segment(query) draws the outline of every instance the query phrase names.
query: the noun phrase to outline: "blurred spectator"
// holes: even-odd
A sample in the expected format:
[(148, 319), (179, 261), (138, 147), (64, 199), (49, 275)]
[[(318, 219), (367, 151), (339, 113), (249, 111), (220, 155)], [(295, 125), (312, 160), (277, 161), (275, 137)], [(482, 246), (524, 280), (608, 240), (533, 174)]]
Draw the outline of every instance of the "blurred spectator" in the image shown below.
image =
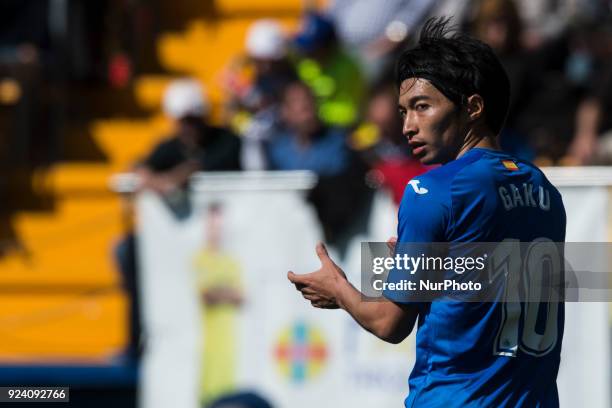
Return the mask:
[[(172, 82), (166, 90), (163, 101), (163, 107), (166, 114), (177, 122), (174, 136), (158, 144), (150, 154), (135, 170), (141, 179), (139, 189), (151, 189), (159, 193), (177, 216), (186, 216), (191, 211), (185, 189), (188, 179), (195, 171), (235, 170), (239, 169), (239, 158), (240, 144), (237, 138), (226, 130), (208, 125), (206, 121), (208, 106), (200, 83), (194, 80), (183, 79)], [(131, 196), (125, 202), (127, 231), (115, 246), (114, 251), (115, 260), (131, 298), (131, 329), (132, 337), (129, 353), (138, 355), (139, 350), (140, 323), (137, 314), (139, 297), (137, 287), (138, 268), (137, 245), (138, 238), (133, 229), (132, 221), (133, 213)]]
[(535, 49), (543, 45), (548, 41), (553, 40), (561, 36), (568, 28), (573, 23), (578, 21), (591, 20), (604, 14), (609, 11), (609, 6), (606, 1), (590, 0), (517, 0), (518, 9), (521, 16), (525, 23), (525, 34), (521, 37), (528, 49)]
[(602, 114), (604, 104), (607, 108), (608, 113), (610, 107), (607, 103), (611, 102), (605, 97), (610, 97), (603, 92), (600, 97), (591, 97), (582, 102), (578, 108), (576, 115), (577, 122), (575, 135), (567, 151), (567, 155), (564, 159), (564, 164), (573, 165), (581, 165), (590, 164), (594, 161), (597, 155), (598, 137), (601, 127), (607, 130), (608, 126), (602, 126), (603, 118)]
[(487, 43), (495, 50), (497, 54), (503, 56), (514, 55), (521, 50), (521, 44), (522, 22), (516, 4), (514, 0), (488, 0), (479, 2), (474, 14), (474, 34), (483, 41)]
[(512, 85), (512, 95), (509, 115), (501, 139), (502, 147), (520, 157), (535, 161), (540, 165), (550, 165), (567, 162), (564, 157), (577, 129), (577, 121), (584, 117), (578, 109), (586, 94), (595, 73), (591, 29), (588, 24), (576, 25), (557, 36), (543, 42), (536, 48), (526, 49), (523, 45), (523, 22), (516, 2), (512, 0), (482, 0), (476, 3), (472, 30), (480, 39), (488, 43), (496, 50), (510, 77)]
[(471, 16), (474, 0), (438, 0), (435, 4), (429, 16), (444, 16), (451, 17), (453, 23), (461, 29), (464, 29), (469, 20), (473, 16)]
[(314, 12), (309, 12), (304, 16), (302, 28), (295, 38), (294, 42), (301, 57), (297, 64), (298, 77), (308, 85), (316, 96), (319, 116), (325, 124), (335, 126), (351, 126), (357, 121), (365, 93), (365, 82), (359, 66), (355, 59), (343, 50), (338, 42), (334, 25), (328, 18)]
[(348, 49), (356, 51), (370, 80), (376, 80), (387, 64), (391, 62), (392, 51), (408, 37), (412, 36), (431, 11), (437, 0), (332, 0), (327, 12), (337, 29), (339, 39)]
[(402, 122), (397, 110), (397, 94), (394, 83), (382, 82), (373, 88), (366, 111), (366, 120), (353, 134), (351, 138), (351, 147), (361, 152), (364, 159), (372, 170), (368, 174), (368, 182), (375, 186), (381, 186), (390, 191), (395, 203), (399, 205), (408, 181), (427, 170), (420, 162), (412, 157), (411, 149), (402, 133)]
[(479, 2), (475, 12), (472, 27), (473, 34), (478, 38), (492, 47), (495, 51), (509, 76), (511, 85), (511, 96), (508, 116), (500, 138), (501, 148), (525, 160), (532, 160), (536, 157), (529, 143), (528, 136), (517, 129), (516, 117), (520, 115), (531, 95), (531, 91), (536, 84), (531, 82), (530, 75), (531, 62), (521, 44), (522, 24), (516, 4), (514, 0), (488, 0)]
[(579, 55), (582, 60), (582, 64), (589, 73), (589, 86), (585, 97), (580, 104), (576, 113), (576, 127), (574, 137), (567, 151), (567, 155), (564, 159), (564, 164), (578, 165), (591, 164), (612, 164), (612, 150), (610, 150), (612, 124), (612, 120), (609, 114), (612, 110), (612, 65), (609, 61), (612, 56), (612, 33), (609, 26), (593, 27), (591, 34), (585, 41), (583, 52)]
[(224, 73), (224, 83), (225, 89), (229, 94), (229, 104), (228, 108), (230, 117), (238, 111), (243, 110), (249, 113), (258, 112), (278, 102), (279, 96), (286, 84), (295, 80), (296, 75), (287, 57), (288, 47), (285, 35), (280, 25), (275, 20), (265, 19), (257, 21), (250, 26), (245, 39), (245, 54), (236, 58)]
[(34, 167), (45, 165), (58, 159), (59, 121), (62, 107), (54, 87), (58, 72), (66, 67), (58, 65), (61, 54), (59, 44), (53, 43), (55, 28), (50, 17), (59, 7), (48, 0), (26, 2), (15, 0), (0, 1), (0, 79), (0, 105), (10, 107), (11, 125), (2, 131), (7, 133), (5, 142), (10, 153), (6, 158), (21, 170), (29, 166)]
[(246, 50), (254, 69), (255, 74), (252, 86), (248, 91), (243, 100), (245, 106), (250, 110), (256, 112), (278, 103), (283, 89), (288, 83), (297, 79), (295, 72), (287, 57), (287, 44), (285, 35), (278, 23), (273, 20), (259, 20), (250, 27), (246, 39)]
[(311, 191), (309, 199), (314, 205), (325, 232), (326, 240), (333, 244), (340, 245), (345, 243), (349, 229), (367, 200), (368, 192), (364, 183), (365, 168), (350, 151), (347, 145), (347, 132), (341, 129), (328, 127), (319, 120), (317, 116), (315, 99), (309, 87), (301, 82), (297, 82), (288, 86), (283, 97), (281, 108), (282, 127), (272, 139), (268, 149), (271, 168), (278, 170), (311, 170), (319, 176), (319, 181), (316, 187)]
[(54, 201), (48, 189), (37, 188), (34, 175), (44, 172), (48, 165), (58, 159), (59, 147), (60, 114), (64, 106), (59, 98), (54, 75), (59, 69), (59, 47), (54, 43), (52, 22), (49, 16), (59, 6), (48, 0), (30, 1), (8, 0), (0, 2), (0, 196), (2, 202), (0, 209), (0, 257), (9, 254), (17, 254), (29, 263), (31, 254), (15, 225), (14, 214), (28, 207), (29, 211), (48, 209)]
[[(165, 113), (176, 121), (176, 132), (174, 136), (160, 143), (143, 162), (136, 167), (135, 172), (141, 177), (139, 189), (152, 189), (160, 194), (177, 216), (186, 216), (190, 210), (189, 202), (184, 190), (190, 175), (197, 170), (232, 170), (238, 168), (239, 140), (227, 131), (209, 126), (206, 122), (208, 104), (204, 97), (202, 87), (197, 81), (184, 79), (173, 82), (168, 87), (164, 96), (163, 105)], [(126, 231), (114, 247), (114, 259), (123, 279), (124, 286), (130, 295), (130, 342), (128, 352), (131, 357), (138, 358), (140, 351), (141, 329), (138, 311), (139, 306), (138, 273), (139, 266), (137, 252), (138, 235), (134, 232), (132, 197), (125, 197), (124, 210), (126, 221)]]
[(196, 171), (238, 170), (240, 166), (239, 160), (240, 148), (240, 142), (238, 138), (225, 129), (211, 126), (207, 122), (208, 102), (205, 98), (200, 83), (194, 80), (182, 79), (171, 83), (166, 90), (163, 101), (163, 107), (166, 114), (176, 121), (176, 130), (173, 136), (157, 145), (150, 154), (136, 170), (137, 174), (141, 177), (141, 188), (150, 188), (164, 195), (169, 195), (185, 185), (190, 175)]
[[(139, 263), (137, 255), (137, 236), (133, 229), (133, 225), (116, 243), (113, 247), (113, 256), (117, 270), (121, 275), (123, 287), (127, 294), (129, 294), (129, 340), (126, 353), (129, 358), (135, 360), (139, 359), (142, 351), (142, 324), (140, 316), (140, 290), (138, 286), (138, 278)], [(131, 203), (127, 203), (131, 208)]]
[(336, 176), (346, 171), (350, 163), (350, 158), (346, 143), (346, 134), (344, 130), (327, 127), (321, 123), (317, 117), (315, 101), (313, 96), (308, 87), (301, 83), (294, 83), (286, 89), (281, 109), (282, 122), (285, 128), (271, 142), (268, 150), (271, 168), (277, 170), (310, 170), (321, 176)]
[[(241, 163), (244, 170), (265, 170), (267, 166), (264, 146), (278, 120), (278, 105), (280, 96), (285, 86), (289, 83), (296, 80), (297, 76), (287, 57), (287, 45), (285, 36), (279, 24), (273, 20), (265, 19), (256, 21), (249, 29), (246, 38), (246, 58), (240, 58), (233, 62), (225, 74), (225, 81), (226, 89), (230, 95), (227, 116), (227, 120), (237, 132), (243, 136)], [(252, 79), (247, 75), (252, 70)]]
[(577, 153), (571, 146), (576, 135), (583, 138), (589, 126), (597, 126), (589, 123), (589, 118), (593, 118), (592, 110), (586, 109), (589, 105), (584, 105), (586, 99), (602, 87), (598, 77), (601, 62), (596, 59), (594, 27), (589, 25), (581, 25), (573, 28), (564, 35), (546, 44), (529, 57), (530, 80), (534, 84), (531, 88), (531, 96), (522, 113), (517, 119), (517, 124), (523, 131), (528, 133), (540, 164), (577, 164), (584, 161), (584, 157), (575, 162), (563, 158), (569, 149)]

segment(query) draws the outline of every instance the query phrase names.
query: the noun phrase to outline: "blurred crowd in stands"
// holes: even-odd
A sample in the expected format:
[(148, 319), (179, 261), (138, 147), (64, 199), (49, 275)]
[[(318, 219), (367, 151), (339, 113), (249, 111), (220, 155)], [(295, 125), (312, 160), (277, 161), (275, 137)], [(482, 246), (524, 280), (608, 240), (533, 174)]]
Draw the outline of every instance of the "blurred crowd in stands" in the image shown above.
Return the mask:
[[(136, 167), (146, 186), (167, 194), (186, 184), (189, 175), (196, 170), (313, 170), (321, 179), (310, 197), (326, 229), (328, 241), (340, 240), (356, 216), (366, 210), (373, 188), (384, 187), (398, 203), (407, 180), (426, 170), (411, 158), (396, 111), (394, 63), (399, 53), (418, 39), (418, 30), (430, 16), (451, 16), (456, 27), (481, 39), (495, 48), (513, 82), (511, 108), (500, 142), (504, 149), (539, 165), (588, 165), (612, 163), (612, 24), (612, 1), (598, 0), (329, 0), (324, 9), (306, 8), (299, 29), (290, 31), (273, 19), (259, 19), (249, 29), (244, 40), (244, 54), (229, 63), (221, 76), (224, 94), (221, 121), (209, 118), (211, 109), (204, 85), (186, 77), (168, 88), (163, 104), (164, 111), (177, 122), (175, 132)], [(139, 0), (105, 0), (86, 4), (79, 1), (35, 1), (4, 0), (0, 6), (0, 111), (2, 167), (8, 172), (27, 163), (30, 168), (73, 158), (76, 144), (80, 150), (78, 159), (102, 159), (93, 146), (87, 158), (81, 157), (85, 138), (73, 140), (65, 121), (79, 117), (85, 107), (107, 110), (113, 105), (107, 97), (99, 106), (82, 94), (73, 95), (67, 83), (105, 81), (107, 88), (124, 93), (132, 77), (155, 66), (154, 38), (161, 20), (162, 2)]]
[(306, 10), (298, 31), (288, 32), (273, 19), (258, 20), (250, 27), (244, 40), (245, 53), (229, 64), (222, 76), (226, 103), (223, 109), (223, 127), (211, 127), (208, 117), (208, 102), (202, 85), (193, 80), (180, 80), (169, 86), (164, 99), (165, 112), (177, 122), (176, 135), (161, 144), (137, 167), (146, 185), (166, 194), (184, 185), (193, 170), (311, 170), (319, 176), (319, 183), (309, 196), (322, 223), (327, 241), (339, 245), (359, 229), (359, 215), (366, 213), (373, 190), (380, 187), (388, 189), (398, 204), (407, 180), (427, 170), (411, 157), (410, 149), (401, 132), (401, 124), (397, 111), (394, 63), (398, 54), (417, 40), (419, 27), (432, 15), (452, 15), (456, 28), (473, 35), (492, 46), (506, 67), (512, 83), (511, 110), (500, 138), (503, 149), (540, 165), (612, 164), (612, 123), (608, 114), (612, 108), (612, 37), (611, 2), (595, 0), (383, 0), (333, 0), (325, 10)]

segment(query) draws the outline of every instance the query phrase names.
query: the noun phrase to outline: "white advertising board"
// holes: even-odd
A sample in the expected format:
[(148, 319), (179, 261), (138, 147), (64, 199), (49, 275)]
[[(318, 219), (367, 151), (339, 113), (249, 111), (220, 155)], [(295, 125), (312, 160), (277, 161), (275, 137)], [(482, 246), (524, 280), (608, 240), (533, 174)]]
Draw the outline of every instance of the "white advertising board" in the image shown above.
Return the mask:
[[(141, 194), (138, 199), (143, 317), (147, 341), (141, 388), (141, 406), (148, 408), (175, 406), (198, 407), (202, 369), (202, 347), (208, 335), (202, 331), (202, 317), (195, 259), (214, 237), (216, 251), (231, 259), (239, 273), (243, 302), (236, 312), (236, 327), (228, 341), (236, 357), (231, 368), (238, 389), (255, 389), (279, 408), (400, 406), (408, 391), (407, 379), (414, 362), (414, 335), (398, 346), (386, 344), (361, 329), (343, 311), (325, 311), (314, 309), (302, 299), (286, 279), (288, 269), (302, 274), (320, 267), (313, 248), (323, 235), (313, 209), (304, 200), (305, 191), (314, 183), (313, 176), (305, 172), (285, 173), (202, 174), (194, 179), (192, 197), (193, 212), (185, 219), (175, 219), (165, 205), (154, 194)], [(567, 305), (563, 355), (558, 383), (562, 406), (610, 407), (610, 328), (607, 303), (575, 303)], [(568, 217), (567, 242), (607, 242), (612, 210), (610, 189), (605, 183), (591, 182), (589, 186), (553, 170), (549, 175), (562, 192)], [(360, 241), (383, 241), (395, 234), (396, 209), (390, 199), (382, 192), (375, 197), (368, 235), (355, 237), (342, 264), (350, 280), (359, 288)], [(210, 223), (211, 209), (215, 210), (215, 223)]]

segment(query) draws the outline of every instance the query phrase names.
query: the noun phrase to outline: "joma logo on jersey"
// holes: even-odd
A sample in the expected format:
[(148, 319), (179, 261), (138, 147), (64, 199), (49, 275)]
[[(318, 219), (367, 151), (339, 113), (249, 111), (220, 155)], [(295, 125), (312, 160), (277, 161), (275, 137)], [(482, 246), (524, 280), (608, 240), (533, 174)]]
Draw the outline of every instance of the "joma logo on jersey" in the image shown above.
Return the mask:
[(413, 180), (410, 180), (408, 184), (412, 186), (413, 190), (418, 194), (424, 194), (428, 193), (428, 189), (421, 187), (418, 186), (420, 182), (419, 180)]

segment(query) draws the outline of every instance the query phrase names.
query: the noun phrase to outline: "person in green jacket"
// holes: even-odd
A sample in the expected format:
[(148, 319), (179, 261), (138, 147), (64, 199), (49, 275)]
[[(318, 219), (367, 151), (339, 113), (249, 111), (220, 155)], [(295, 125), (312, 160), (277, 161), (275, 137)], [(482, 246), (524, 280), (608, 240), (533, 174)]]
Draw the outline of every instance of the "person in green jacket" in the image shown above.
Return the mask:
[(302, 28), (295, 38), (294, 43), (298, 52), (297, 73), (301, 80), (310, 86), (317, 99), (319, 114), (320, 118), (326, 125), (344, 127), (351, 126), (357, 121), (365, 95), (365, 80), (360, 67), (355, 59), (339, 46), (333, 23), (322, 15), (312, 12), (305, 14)]

